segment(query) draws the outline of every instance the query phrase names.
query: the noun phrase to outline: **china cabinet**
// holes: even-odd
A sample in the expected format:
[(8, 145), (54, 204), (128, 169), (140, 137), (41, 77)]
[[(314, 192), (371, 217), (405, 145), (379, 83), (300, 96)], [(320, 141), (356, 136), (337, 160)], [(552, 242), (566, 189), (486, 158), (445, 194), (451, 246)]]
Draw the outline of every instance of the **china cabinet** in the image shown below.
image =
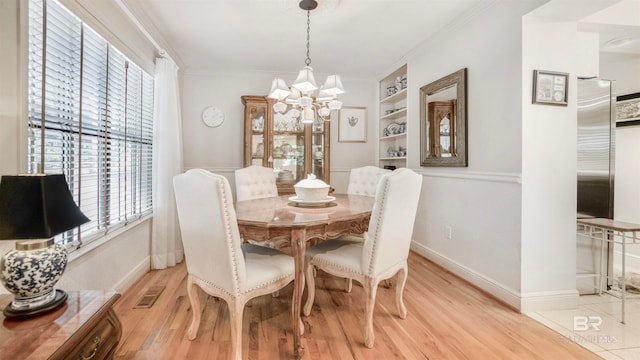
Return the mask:
[(379, 85), (380, 100), (379, 103), (379, 167), (406, 167), (407, 151), (407, 68), (405, 64), (387, 76), (380, 80)]
[(257, 165), (273, 168), (276, 176), (276, 183), (280, 195), (295, 193), (294, 184), (307, 177), (308, 174), (313, 174), (318, 178), (330, 184), (330, 140), (329, 125), (319, 120), (311, 124), (303, 124), (299, 118), (295, 118), (292, 113), (293, 108), (289, 106), (282, 114), (275, 112), (272, 107), (275, 101), (265, 96), (251, 96), (247, 95), (241, 97), (244, 108), (244, 166)]

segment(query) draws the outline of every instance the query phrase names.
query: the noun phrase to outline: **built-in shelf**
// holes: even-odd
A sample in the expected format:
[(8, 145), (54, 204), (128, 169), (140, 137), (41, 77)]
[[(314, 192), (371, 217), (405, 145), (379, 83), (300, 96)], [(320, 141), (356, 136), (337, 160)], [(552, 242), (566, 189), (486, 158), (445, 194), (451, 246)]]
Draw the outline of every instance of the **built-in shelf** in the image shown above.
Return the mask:
[(392, 160), (406, 160), (406, 157), (381, 157), (380, 160), (387, 160), (385, 161)]
[[(379, 100), (378, 127), (378, 162), (380, 167), (388, 166), (397, 167), (407, 167), (407, 156), (388, 156), (398, 153), (406, 155), (407, 147), (407, 103), (408, 99), (407, 92), (407, 65), (405, 64), (389, 74), (379, 81)], [(384, 135), (391, 132), (390, 130), (395, 124), (401, 124), (403, 132), (398, 134)], [(386, 96), (386, 95), (395, 91), (392, 95)], [(399, 130), (394, 127), (393, 132)]]
[(405, 133), (395, 134), (394, 135), (382, 136), (380, 139), (380, 141), (389, 140), (391, 140), (399, 138), (406, 137), (406, 131)]
[(391, 113), (384, 115), (379, 118), (382, 120), (386, 120), (395, 119), (406, 116), (406, 108), (401, 108), (403, 109), (398, 109)]
[(406, 94), (407, 90), (405, 87), (404, 89), (400, 90), (394, 94), (386, 97), (379, 102), (384, 103), (390, 103), (398, 101), (406, 98)]

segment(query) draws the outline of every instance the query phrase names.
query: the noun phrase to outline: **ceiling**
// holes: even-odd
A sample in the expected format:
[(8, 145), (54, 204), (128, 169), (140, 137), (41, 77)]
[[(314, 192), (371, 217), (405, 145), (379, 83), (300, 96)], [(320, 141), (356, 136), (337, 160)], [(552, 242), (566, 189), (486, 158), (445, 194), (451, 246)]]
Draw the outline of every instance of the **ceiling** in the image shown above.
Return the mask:
[(598, 32), (600, 36), (600, 51), (607, 52), (625, 54), (635, 54), (640, 55), (640, 0), (622, 0), (613, 5), (582, 18), (579, 22), (579, 30), (586, 31)]
[[(146, 27), (150, 26), (153, 33), (159, 35), (187, 69), (215, 71), (249, 70), (275, 72), (296, 72), (303, 67), (306, 56), (307, 13), (298, 6), (299, 0), (122, 0), (125, 4)], [(488, 0), (318, 0), (318, 7), (310, 12), (310, 51), (311, 65), (317, 73), (325, 74), (334, 73), (366, 78), (377, 77), (432, 34), (472, 7)]]
[[(306, 55), (306, 41), (307, 13), (298, 6), (298, 0), (120, 0), (164, 47), (185, 70), (217, 72), (250, 71), (294, 73), (304, 66)], [(492, 4), (496, 0), (318, 0), (318, 8), (310, 12), (310, 51), (311, 65), (318, 74), (338, 73), (361, 78), (379, 77), (429, 37), (447, 25)], [(579, 30), (599, 32), (603, 51), (622, 52), (640, 54), (640, 0), (607, 1), (616, 5), (580, 18)], [(629, 37), (631, 42), (623, 46), (611, 47), (605, 43), (609, 40)], [(557, 1), (564, 6), (575, 9), (585, 0)]]

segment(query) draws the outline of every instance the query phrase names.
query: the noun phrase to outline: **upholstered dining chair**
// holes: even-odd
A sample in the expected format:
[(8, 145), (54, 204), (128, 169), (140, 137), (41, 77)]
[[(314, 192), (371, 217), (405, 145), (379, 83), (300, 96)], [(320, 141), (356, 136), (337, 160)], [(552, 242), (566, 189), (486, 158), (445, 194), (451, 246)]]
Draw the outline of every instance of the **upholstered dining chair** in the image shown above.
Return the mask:
[(374, 166), (365, 166), (351, 169), (347, 191), (348, 194), (374, 196), (380, 179), (383, 175), (392, 172), (389, 170)]
[(343, 239), (327, 240), (307, 249), (305, 263), (305, 273), (308, 295), (303, 311), (305, 317), (310, 314), (315, 296), (315, 281), (312, 270), (315, 267), (335, 276), (350, 278), (361, 283), (366, 294), (364, 337), (366, 347), (371, 348), (374, 344), (373, 315), (378, 285), (383, 280), (398, 274), (396, 289), (396, 305), (400, 317), (404, 319), (407, 312), (403, 300), (403, 294), (408, 272), (407, 262), (421, 187), (423, 177), (408, 168), (401, 168), (382, 176), (377, 188), (368, 230), (364, 235), (364, 241), (351, 241)]
[(209, 294), (227, 301), (230, 315), (232, 352), (235, 359), (242, 359), (242, 323), (244, 306), (250, 299), (277, 291), (294, 280), (294, 261), (292, 257), (274, 249), (248, 244), (242, 244), (240, 237), (229, 183), (225, 177), (202, 169), (193, 169), (174, 177), (174, 188), (188, 275), (187, 290), (193, 314), (187, 335), (190, 340), (196, 339), (202, 313), (197, 287)]
[[(241, 201), (265, 198), (278, 196), (278, 191), (276, 183), (276, 176), (272, 168), (265, 167), (258, 165), (249, 165), (251, 166), (235, 170), (236, 201)], [(287, 239), (274, 239), (267, 241), (257, 241), (250, 239), (244, 239), (251, 244), (275, 248), (279, 248), (289, 243)], [(273, 296), (277, 296), (277, 291)]]
[(236, 200), (240, 201), (278, 196), (278, 190), (276, 184), (276, 176), (273, 169), (257, 165), (252, 165), (241, 169), (237, 169), (235, 172)]
[[(375, 166), (362, 166), (364, 167), (352, 168), (350, 172), (347, 194), (371, 196), (371, 197), (375, 196), (376, 189), (379, 181), (382, 176), (391, 172), (391, 170), (382, 168)], [(363, 241), (362, 234), (351, 234), (343, 236), (343, 239), (346, 239), (354, 241)], [(352, 288), (352, 279), (347, 278), (345, 282), (345, 292), (351, 292)]]

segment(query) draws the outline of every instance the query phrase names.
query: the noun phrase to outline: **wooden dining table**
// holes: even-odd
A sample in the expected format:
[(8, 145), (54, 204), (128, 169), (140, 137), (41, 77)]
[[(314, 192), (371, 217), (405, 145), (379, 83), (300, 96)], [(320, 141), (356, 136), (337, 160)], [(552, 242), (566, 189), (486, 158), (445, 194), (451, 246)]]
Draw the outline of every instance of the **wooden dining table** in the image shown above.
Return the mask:
[(293, 305), (293, 320), (294, 354), (296, 358), (301, 357), (304, 351), (299, 338), (304, 332), (304, 326), (300, 318), (304, 279), (304, 263), (306, 248), (311, 241), (332, 239), (348, 233), (362, 233), (367, 230), (374, 202), (374, 197), (360, 195), (330, 194), (335, 200), (321, 204), (308, 204), (292, 201), (297, 198), (289, 195), (236, 202), (236, 213), (240, 234), (243, 239), (250, 239), (254, 241), (288, 241), (295, 261), (295, 272)]

